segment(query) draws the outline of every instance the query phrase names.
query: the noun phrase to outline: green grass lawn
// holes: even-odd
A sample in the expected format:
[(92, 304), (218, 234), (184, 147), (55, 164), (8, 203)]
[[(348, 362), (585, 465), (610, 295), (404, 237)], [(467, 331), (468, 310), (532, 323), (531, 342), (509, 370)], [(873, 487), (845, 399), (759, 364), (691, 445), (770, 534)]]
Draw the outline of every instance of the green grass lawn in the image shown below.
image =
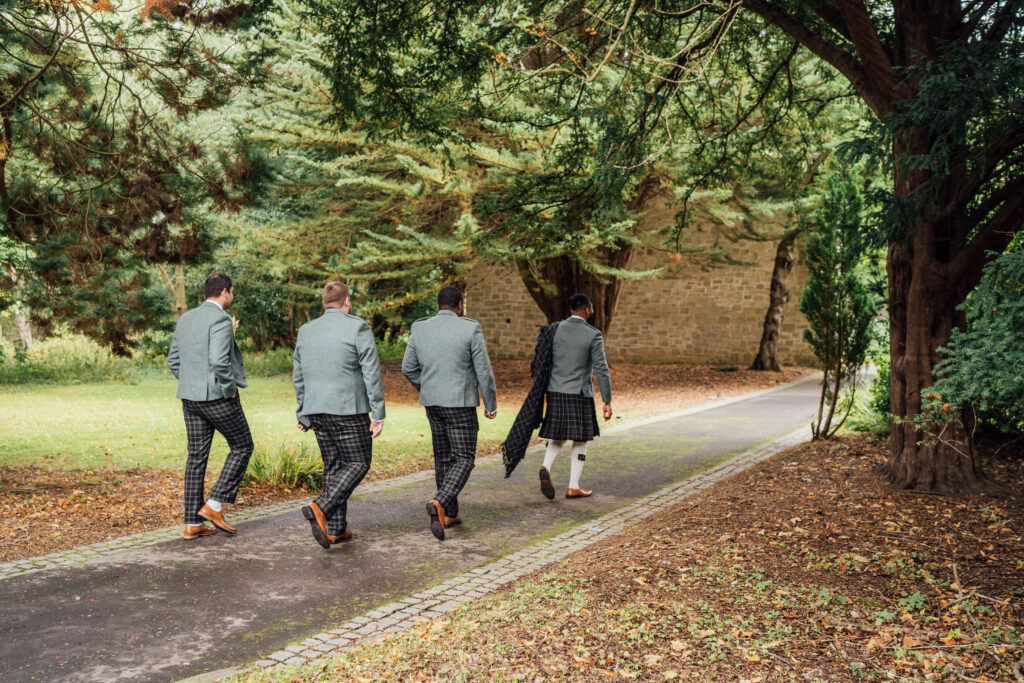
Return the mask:
[[(157, 468), (179, 470), (186, 458), (184, 427), (180, 402), (175, 397), (176, 385), (174, 379), (145, 379), (140, 384), (25, 385), (0, 387), (0, 465), (36, 465), (49, 468)], [(296, 443), (308, 440), (316, 452), (313, 434), (303, 434), (296, 428), (294, 391), (289, 376), (251, 379), (249, 388), (242, 391), (242, 402), (256, 443), (273, 449), (286, 442)], [(418, 406), (389, 404), (384, 432), (374, 443), (375, 468), (399, 471), (410, 469), (401, 465), (431, 454), (429, 429), (423, 409)], [(507, 433), (516, 412), (506, 408), (494, 422), (481, 416), (480, 454), (494, 450)], [(216, 435), (210, 461), (218, 470), (228, 450), (225, 441)]]

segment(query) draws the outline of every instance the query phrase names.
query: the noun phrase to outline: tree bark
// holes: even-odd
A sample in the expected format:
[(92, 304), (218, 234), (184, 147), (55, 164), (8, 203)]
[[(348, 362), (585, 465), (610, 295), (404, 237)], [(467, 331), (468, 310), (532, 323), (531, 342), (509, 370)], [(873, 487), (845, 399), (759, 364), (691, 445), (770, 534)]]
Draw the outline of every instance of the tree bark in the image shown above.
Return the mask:
[[(593, 302), (595, 310), (593, 325), (606, 335), (612, 321), (621, 287), (621, 279), (599, 275), (583, 269), (577, 259), (566, 254), (537, 263), (521, 260), (517, 262), (519, 274), (528, 291), (547, 318), (549, 323), (565, 319), (570, 316), (566, 301), (574, 292), (588, 295)], [(617, 250), (605, 249), (603, 262), (614, 268), (625, 268), (632, 254), (632, 245), (623, 245)]]
[(778, 343), (785, 305), (789, 300), (788, 277), (795, 263), (795, 243), (798, 232), (794, 230), (786, 233), (778, 244), (770, 283), (769, 304), (763, 325), (763, 331), (758, 352), (750, 368), (752, 370), (779, 372), (781, 368), (778, 358)]
[(167, 289), (172, 311), (176, 322), (187, 309), (187, 302), (185, 290), (185, 285), (184, 268), (182, 264), (175, 264), (173, 278), (169, 275), (164, 267), (160, 264), (155, 264), (164, 279), (164, 283)]
[(8, 273), (11, 279), (15, 302), (12, 313), (12, 321), (17, 340), (23, 351), (29, 351), (33, 348), (34, 342), (27, 306), (24, 302), (24, 278), (13, 265), (8, 265)]
[[(922, 430), (915, 420), (921, 414), (923, 392), (934, 383), (933, 370), (941, 356), (938, 349), (947, 343), (954, 328), (964, 326), (964, 313), (956, 309), (980, 278), (980, 271), (957, 283), (944, 282), (941, 265), (927, 248), (933, 228), (921, 225), (909, 245), (890, 244), (888, 256), (890, 319), (890, 407), (892, 414), (900, 417), (892, 423), (889, 456), (883, 470), (896, 487), (948, 492), (961, 491), (985, 491), (992, 488), (979, 461), (973, 438), (973, 417), (966, 414), (946, 427), (937, 437)], [(940, 429), (933, 422), (930, 429)]]

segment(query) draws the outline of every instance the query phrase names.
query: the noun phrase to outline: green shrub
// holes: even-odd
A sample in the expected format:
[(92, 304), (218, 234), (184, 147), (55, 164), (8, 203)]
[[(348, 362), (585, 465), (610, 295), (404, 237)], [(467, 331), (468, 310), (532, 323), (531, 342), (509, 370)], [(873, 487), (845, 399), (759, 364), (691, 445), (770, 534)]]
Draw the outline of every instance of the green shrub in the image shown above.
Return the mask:
[(887, 434), (890, 427), (890, 422), (888, 410), (882, 412), (877, 409), (874, 398), (873, 393), (858, 392), (853, 397), (853, 404), (845, 424), (846, 428), (856, 432), (875, 434)]
[(247, 377), (266, 377), (285, 374), (290, 375), (292, 371), (292, 361), (293, 349), (284, 347), (256, 353), (243, 353), (243, 359)]
[(399, 360), (403, 358), (408, 340), (408, 335), (400, 335), (389, 339), (381, 340), (377, 340), (377, 349), (381, 362), (385, 362), (393, 360)]
[(1005, 430), (1024, 430), (1024, 278), (1024, 245), (1017, 243), (1007, 252), (987, 265), (982, 279), (961, 307), (966, 313), (967, 327), (963, 330), (954, 330), (949, 343), (942, 350), (947, 356), (935, 367), (936, 382), (925, 395), (925, 417), (943, 422), (955, 419), (961, 413), (974, 410), (982, 420)]
[(259, 444), (254, 452), (242, 481), (243, 486), (252, 484), (286, 486), (292, 488), (320, 489), (322, 481), (322, 461), (310, 444), (304, 443), (295, 444), (286, 442), (273, 449)]
[(110, 381), (137, 381), (138, 374), (143, 368), (131, 359), (115, 357), (108, 349), (80, 335), (61, 335), (36, 343), (32, 350), (24, 354), (15, 354), (13, 348), (6, 348), (0, 359), (0, 384), (49, 383), (72, 383)]

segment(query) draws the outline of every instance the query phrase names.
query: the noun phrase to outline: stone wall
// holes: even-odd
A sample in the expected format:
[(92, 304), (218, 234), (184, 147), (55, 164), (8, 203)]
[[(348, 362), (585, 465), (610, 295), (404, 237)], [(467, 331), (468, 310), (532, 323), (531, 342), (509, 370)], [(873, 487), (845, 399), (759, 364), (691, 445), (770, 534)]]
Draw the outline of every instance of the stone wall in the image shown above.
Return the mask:
[[(751, 265), (710, 266), (685, 253), (680, 256), (658, 247), (656, 239), (633, 256), (631, 269), (664, 268), (658, 279), (649, 280), (629, 280), (624, 283), (606, 340), (606, 350), (610, 360), (645, 362), (689, 362), (748, 366), (757, 352), (768, 301), (769, 286), (777, 242), (742, 241), (731, 245), (731, 258)], [(467, 279), (466, 304), (467, 315), (481, 322), (492, 358), (526, 358), (532, 354), (538, 327), (547, 322), (515, 272), (499, 265), (481, 264), (471, 271)], [(789, 275), (790, 301), (786, 306), (779, 344), (780, 362), (785, 365), (813, 365), (813, 357), (802, 336), (807, 322), (797, 309), (800, 293), (807, 279), (802, 250), (798, 250), (798, 262)], [(707, 227), (690, 233), (683, 245), (722, 244), (721, 235)]]

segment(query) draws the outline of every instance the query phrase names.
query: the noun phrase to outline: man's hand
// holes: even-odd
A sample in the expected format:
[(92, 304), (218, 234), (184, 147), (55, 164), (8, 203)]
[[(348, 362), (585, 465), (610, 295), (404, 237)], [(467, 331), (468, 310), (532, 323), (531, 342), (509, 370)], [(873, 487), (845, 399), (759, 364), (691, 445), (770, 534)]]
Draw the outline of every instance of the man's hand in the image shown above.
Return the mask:
[(603, 407), (603, 417), (606, 422), (611, 418), (613, 414), (612, 407), (610, 403), (605, 403)]
[(308, 427), (304, 426), (300, 421), (297, 425), (300, 431), (304, 432), (308, 431)]
[(497, 409), (493, 412), (487, 412), (485, 408), (485, 417), (494, 420), (497, 414)]
[(383, 421), (375, 421), (371, 420), (371, 424), (369, 429), (371, 433), (371, 438), (376, 438), (382, 433), (383, 427)]

